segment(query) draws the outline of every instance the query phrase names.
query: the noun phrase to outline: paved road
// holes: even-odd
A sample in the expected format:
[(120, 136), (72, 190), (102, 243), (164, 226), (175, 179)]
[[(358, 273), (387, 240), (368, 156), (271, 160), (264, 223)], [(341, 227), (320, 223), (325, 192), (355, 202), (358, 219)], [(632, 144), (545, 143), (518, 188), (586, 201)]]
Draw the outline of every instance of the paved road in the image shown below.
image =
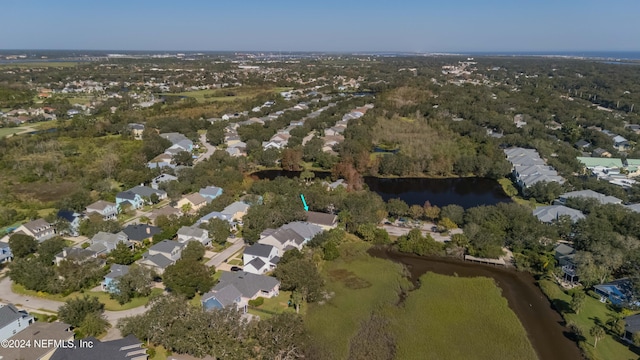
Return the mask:
[[(44, 310), (57, 313), (59, 307), (65, 303), (63, 302), (23, 295), (14, 293), (11, 288), (11, 279), (7, 276), (0, 280), (0, 302), (17, 304), (28, 311), (33, 311), (40, 312)], [(144, 306), (140, 306), (138, 307), (121, 311), (105, 311), (104, 314), (106, 319), (112, 326), (112, 330), (109, 331), (110, 336), (120, 335), (118, 330), (116, 334), (114, 330), (118, 320), (125, 317), (133, 316), (143, 314), (148, 309)], [(121, 336), (113, 337), (110, 339), (120, 338)]]
[(228, 240), (233, 240), (233, 245), (224, 250), (216, 255), (207, 262), (206, 265), (209, 266), (219, 267), (226, 260), (245, 246), (244, 239), (240, 238), (234, 239), (228, 239)]
[(194, 160), (194, 164), (209, 158), (216, 150), (216, 147), (213, 146), (208, 143), (206, 137), (206, 133), (200, 135), (200, 141), (202, 145), (206, 147), (207, 151), (201, 156), (198, 158)]

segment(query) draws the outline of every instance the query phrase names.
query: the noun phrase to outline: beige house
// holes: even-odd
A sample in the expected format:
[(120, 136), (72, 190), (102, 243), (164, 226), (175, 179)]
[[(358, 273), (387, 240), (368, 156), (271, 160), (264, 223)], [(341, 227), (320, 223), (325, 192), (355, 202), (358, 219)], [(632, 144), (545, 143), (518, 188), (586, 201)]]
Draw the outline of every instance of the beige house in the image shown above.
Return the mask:
[[(198, 193), (193, 193), (188, 195), (187, 195), (181, 199), (177, 202), (177, 208), (187, 212), (195, 213), (196, 212), (207, 204), (207, 199)], [(186, 208), (189, 211), (185, 211)]]

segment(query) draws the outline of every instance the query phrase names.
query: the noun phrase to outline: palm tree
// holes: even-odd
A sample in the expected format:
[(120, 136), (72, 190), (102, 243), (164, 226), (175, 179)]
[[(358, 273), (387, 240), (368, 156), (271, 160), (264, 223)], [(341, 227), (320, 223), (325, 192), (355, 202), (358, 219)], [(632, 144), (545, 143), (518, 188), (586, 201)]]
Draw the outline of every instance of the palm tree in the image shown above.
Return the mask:
[(594, 337), (594, 348), (598, 347), (597, 346), (597, 342), (605, 336), (605, 332), (603, 328), (600, 326), (596, 325), (590, 329), (590, 335)]

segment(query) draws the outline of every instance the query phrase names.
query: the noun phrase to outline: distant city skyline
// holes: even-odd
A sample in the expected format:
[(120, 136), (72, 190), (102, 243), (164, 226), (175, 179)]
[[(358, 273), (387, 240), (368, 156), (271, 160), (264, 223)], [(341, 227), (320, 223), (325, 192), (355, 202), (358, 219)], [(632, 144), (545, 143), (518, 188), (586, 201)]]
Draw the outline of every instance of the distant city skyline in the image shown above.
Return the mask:
[(362, 2), (327, 0), (320, 2), (302, 2), (289, 0), (228, 2), (198, 0), (171, 2), (166, 0), (93, 2), (76, 0), (60, 0), (55, 2), (40, 0), (5, 0), (3, 4), (3, 19), (0, 23), (0, 49), (53, 49), (171, 51), (281, 51), (463, 53), (476, 52), (529, 52), (640, 51), (638, 40), (640, 29), (636, 16), (640, 11), (640, 2), (631, 0), (615, 0), (607, 3), (591, 0), (558, 2), (549, 0), (525, 1), (488, 0), (478, 3), (471, 0), (444, 2), (407, 0), (396, 2), (377, 0)]

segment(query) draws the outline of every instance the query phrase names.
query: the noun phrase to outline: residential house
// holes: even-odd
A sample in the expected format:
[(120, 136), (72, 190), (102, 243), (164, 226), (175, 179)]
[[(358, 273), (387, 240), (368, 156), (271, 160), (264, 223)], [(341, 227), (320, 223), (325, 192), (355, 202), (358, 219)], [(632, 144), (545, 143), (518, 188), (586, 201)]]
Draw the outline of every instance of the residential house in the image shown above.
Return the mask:
[(12, 261), (13, 259), (13, 255), (10, 247), (8, 243), (4, 242), (0, 242), (0, 264), (6, 263)]
[[(143, 346), (142, 342), (133, 335), (129, 335), (121, 339), (106, 341), (102, 341), (92, 337), (81, 340), (76, 340), (73, 347), (60, 347), (53, 355), (50, 360), (84, 360), (88, 359), (95, 360), (148, 360), (147, 350)], [(81, 341), (92, 343), (92, 347), (81, 346)]]
[(129, 225), (123, 228), (122, 232), (126, 235), (129, 240), (138, 244), (141, 244), (145, 242), (145, 240), (151, 240), (153, 236), (163, 231), (158, 227), (145, 224), (132, 224), (134, 225)]
[[(17, 343), (30, 343), (32, 346), (24, 347), (18, 347), (4, 348), (1, 355), (3, 360), (14, 360), (29, 359), (46, 360), (51, 359), (52, 355), (59, 349), (61, 344), (74, 339), (74, 333), (71, 329), (71, 325), (60, 322), (33, 322), (29, 327), (13, 336), (9, 339)], [(84, 359), (93, 359), (96, 357), (88, 357)], [(42, 346), (34, 346), (37, 343)]]
[(331, 214), (311, 211), (307, 211), (305, 214), (307, 218), (306, 221), (309, 223), (320, 226), (324, 230), (329, 230), (337, 227), (338, 219), (337, 215)]
[(151, 184), (151, 188), (157, 190), (159, 189), (160, 184), (167, 182), (173, 181), (177, 181), (178, 179), (177, 177), (169, 174), (162, 174), (152, 179)]
[(565, 281), (569, 281), (570, 283), (574, 283), (578, 281), (578, 278), (574, 261), (576, 250), (572, 247), (561, 243), (555, 247), (554, 252), (554, 257), (558, 264), (561, 268), (563, 272), (563, 276)]
[(303, 245), (305, 244), (318, 234), (323, 232), (323, 228), (317, 225), (308, 222), (296, 221), (297, 222), (292, 222), (284, 225), (279, 228), (282, 229), (289, 229), (295, 232), (299, 235), (304, 239)]
[(557, 171), (551, 167), (546, 165), (546, 162), (541, 158), (536, 150), (515, 147), (503, 150), (508, 160), (512, 165), (512, 172), (518, 186), (524, 189), (528, 188), (539, 182), (557, 182), (561, 184), (565, 182), (564, 178), (558, 175)]
[(244, 301), (242, 294), (233, 284), (227, 284), (224, 286), (218, 286), (206, 293), (201, 298), (201, 302), (204, 310), (206, 311), (231, 307), (238, 309), (243, 313), (247, 312), (248, 301)]
[(207, 201), (207, 203), (209, 203), (223, 193), (223, 189), (219, 187), (213, 186), (208, 186), (199, 190), (199, 194), (204, 197)]
[(247, 212), (250, 206), (244, 202), (237, 201), (224, 208), (221, 213), (229, 218), (233, 221), (241, 221), (244, 216)]
[(182, 212), (180, 210), (175, 208), (168, 205), (159, 209), (155, 209), (150, 212), (148, 216), (148, 217), (152, 224), (157, 225), (156, 221), (158, 217), (163, 216), (168, 217), (166, 218), (177, 217), (175, 218), (182, 216)]
[(630, 343), (634, 343), (634, 335), (640, 331), (640, 314), (636, 314), (624, 318), (625, 328), (625, 332), (623, 336), (623, 339)]
[(211, 239), (209, 238), (209, 234), (206, 229), (202, 229), (196, 226), (183, 226), (177, 231), (178, 242), (183, 243), (190, 241), (196, 241), (200, 242), (203, 246), (209, 246), (211, 243)]
[(584, 150), (591, 146), (591, 143), (590, 143), (584, 139), (582, 139), (580, 140), (574, 144), (575, 147), (580, 150)]
[[(89, 261), (95, 260), (97, 258), (98, 254), (94, 251), (87, 249), (83, 249), (79, 247), (66, 247), (59, 253), (55, 255), (54, 261), (56, 265), (60, 265), (61, 261), (71, 261), (77, 263), (83, 263)], [(104, 263), (104, 260), (98, 258), (99, 263)]]
[(26, 223), (21, 225), (16, 229), (14, 233), (19, 233), (27, 235), (32, 237), (39, 242), (52, 238), (55, 234), (55, 230), (54, 226), (45, 220), (41, 218)]
[(631, 145), (627, 139), (619, 135), (617, 135), (613, 137), (613, 139), (614, 145), (613, 145), (616, 150), (621, 151), (627, 151), (631, 150)]
[(592, 157), (607, 158), (611, 158), (612, 156), (612, 154), (606, 150), (601, 148), (597, 148), (592, 151)]
[[(254, 274), (242, 271), (230, 272), (223, 271), (218, 284), (209, 292), (202, 296), (203, 307), (207, 310), (223, 307), (220, 292), (223, 292), (227, 305), (235, 304), (239, 307), (258, 297), (269, 298), (279, 295), (280, 282), (276, 278), (262, 275)], [(241, 300), (237, 302), (237, 293), (231, 288), (223, 291), (223, 289), (231, 284), (241, 294)], [(227, 300), (231, 297), (231, 301)]]
[(119, 278), (125, 275), (129, 272), (129, 266), (126, 265), (112, 264), (110, 270), (108, 274), (104, 276), (102, 283), (101, 283), (103, 291), (112, 293), (119, 292), (116, 288), (117, 283)]
[(167, 194), (165, 191), (145, 186), (136, 186), (130, 189), (133, 193), (138, 194), (145, 202), (149, 202), (153, 195), (157, 196), (158, 200), (163, 200), (167, 198)]
[(574, 191), (570, 192), (560, 195), (558, 199), (554, 201), (554, 204), (565, 205), (568, 199), (573, 198), (577, 198), (594, 199), (601, 204), (622, 204), (623, 201), (620, 199), (612, 196), (608, 196), (591, 190), (581, 190), (579, 191)]
[(145, 127), (143, 124), (135, 123), (131, 123), (127, 125), (127, 126), (133, 136), (135, 140), (142, 140), (143, 132), (144, 134)]
[(278, 250), (276, 247), (259, 243), (256, 243), (245, 249), (243, 255), (244, 271), (255, 274), (263, 274), (275, 268), (280, 259), (278, 256)]
[(328, 190), (335, 190), (340, 187), (347, 188), (348, 185), (347, 184), (344, 179), (339, 179), (331, 183), (326, 183), (327, 189)]
[(159, 135), (161, 137), (168, 140), (172, 143), (172, 145), (180, 144), (180, 145), (184, 150), (185, 151), (189, 151), (190, 153), (193, 149), (193, 142), (184, 135), (179, 133), (163, 133)]
[(569, 208), (565, 206), (561, 205), (551, 205), (549, 206), (542, 206), (537, 208), (533, 210), (533, 215), (538, 218), (542, 222), (547, 223), (551, 223), (560, 219), (559, 217), (568, 216), (572, 223), (574, 223), (581, 219), (585, 219), (585, 215), (581, 211)]
[(116, 203), (120, 211), (124, 210), (126, 207), (130, 207), (133, 209), (137, 209), (141, 208), (144, 204), (143, 198), (139, 195), (135, 193), (130, 190), (126, 190), (128, 191), (121, 192), (116, 195)]
[(184, 244), (170, 240), (162, 240), (162, 241), (150, 247), (148, 252), (143, 255), (142, 259), (138, 260), (139, 265), (146, 267), (155, 271), (160, 275), (162, 275), (168, 266), (173, 264), (180, 259)]
[(105, 254), (104, 255), (108, 254), (116, 248), (119, 243), (124, 243), (128, 248), (133, 248), (133, 243), (129, 241), (128, 236), (124, 232), (120, 232), (116, 234), (99, 231), (91, 240), (91, 245), (86, 249), (93, 251), (99, 255)]
[(61, 219), (69, 224), (68, 229), (64, 229), (62, 232), (74, 237), (79, 236), (79, 229), (81, 218), (81, 214), (68, 210), (59, 210), (57, 214), (58, 219)]
[(640, 305), (636, 296), (633, 283), (629, 278), (621, 278), (613, 281), (597, 285), (594, 286), (594, 291), (601, 296), (601, 301), (604, 302), (608, 301), (617, 306), (636, 306)]
[(275, 246), (278, 250), (278, 256), (281, 257), (286, 251), (294, 249), (301, 250), (305, 242), (305, 238), (296, 232), (290, 229), (266, 229), (261, 233), (260, 238), (257, 242), (261, 244)]
[(0, 341), (6, 340), (24, 330), (34, 322), (34, 318), (25, 311), (20, 311), (12, 304), (4, 305), (0, 304)]
[(207, 199), (198, 193), (193, 193), (185, 196), (177, 202), (177, 207), (185, 212), (195, 213), (207, 204)]
[(154, 169), (159, 168), (161, 169), (167, 167), (171, 168), (175, 168), (175, 164), (172, 163), (172, 159), (173, 159), (172, 155), (164, 153), (160, 154), (148, 162), (147, 165), (150, 169)]

